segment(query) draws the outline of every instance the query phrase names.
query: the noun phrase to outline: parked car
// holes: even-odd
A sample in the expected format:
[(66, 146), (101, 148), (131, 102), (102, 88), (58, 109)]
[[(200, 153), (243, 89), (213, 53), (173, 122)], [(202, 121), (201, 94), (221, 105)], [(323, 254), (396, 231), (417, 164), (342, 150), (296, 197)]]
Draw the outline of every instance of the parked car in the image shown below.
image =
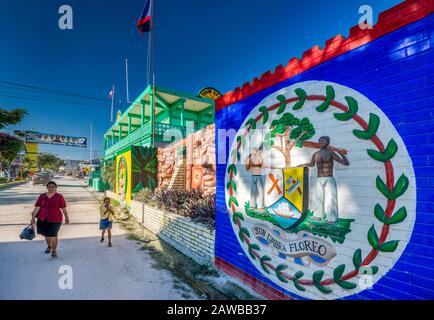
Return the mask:
[(44, 184), (48, 183), (51, 179), (51, 177), (49, 173), (35, 173), (33, 177), (32, 178), (33, 185), (40, 184)]

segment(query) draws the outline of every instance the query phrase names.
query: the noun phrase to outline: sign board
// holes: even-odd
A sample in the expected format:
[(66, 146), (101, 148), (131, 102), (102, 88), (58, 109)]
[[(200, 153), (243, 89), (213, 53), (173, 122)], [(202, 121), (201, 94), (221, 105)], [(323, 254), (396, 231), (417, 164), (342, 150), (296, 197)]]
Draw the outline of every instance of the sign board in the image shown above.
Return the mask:
[(56, 134), (51, 134), (29, 131), (25, 131), (25, 139), (26, 143), (44, 144), (59, 145), (75, 147), (79, 147), (86, 148), (87, 138), (83, 137), (75, 137)]
[(208, 98), (214, 100), (215, 100), (221, 96), (221, 94), (217, 89), (210, 87), (206, 87), (199, 91), (198, 96), (199, 97), (204, 98)]

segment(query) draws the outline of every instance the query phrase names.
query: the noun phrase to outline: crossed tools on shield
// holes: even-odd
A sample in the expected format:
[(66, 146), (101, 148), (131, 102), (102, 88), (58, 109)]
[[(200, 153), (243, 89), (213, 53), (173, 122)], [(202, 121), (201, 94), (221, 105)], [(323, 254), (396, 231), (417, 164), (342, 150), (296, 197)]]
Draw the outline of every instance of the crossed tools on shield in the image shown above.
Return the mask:
[[(302, 192), (299, 186), (300, 186), (300, 182), (292, 177), (288, 178), (286, 182), (289, 186), (291, 184), (293, 185), (287, 188), (289, 189), (286, 190), (289, 195), (293, 193), (296, 189), (301, 196)], [(283, 194), (281, 189), (280, 188), (278, 183), (279, 179), (275, 177), (272, 173), (269, 173), (269, 177), (272, 183), (272, 185), (266, 194), (270, 195), (273, 191), (275, 188), (280, 196)]]

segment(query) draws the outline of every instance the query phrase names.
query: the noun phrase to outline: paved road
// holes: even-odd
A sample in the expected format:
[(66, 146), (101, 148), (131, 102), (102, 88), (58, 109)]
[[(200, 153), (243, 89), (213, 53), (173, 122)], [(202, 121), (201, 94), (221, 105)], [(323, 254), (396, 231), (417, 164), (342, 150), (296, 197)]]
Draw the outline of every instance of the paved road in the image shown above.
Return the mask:
[[(37, 196), (46, 189), (42, 186), (33, 186), (29, 183), (0, 191), (0, 299), (149, 299), (197, 299), (198, 297), (191, 288), (174, 277), (169, 271), (159, 268), (157, 263), (134, 241), (128, 240), (122, 230), (115, 224), (113, 232), (113, 248), (107, 247), (107, 242), (100, 244), (98, 225), (99, 220), (98, 203), (82, 182), (78, 182), (67, 176), (55, 179), (59, 186), (58, 191), (64, 195), (67, 202), (71, 225), (62, 225), (57, 260), (43, 253), (46, 247), (44, 239), (40, 235), (32, 241), (19, 240), (19, 233), (29, 221), (30, 213)], [(70, 266), (72, 271), (72, 290), (59, 288), (59, 281), (65, 283), (65, 272), (62, 266)]]

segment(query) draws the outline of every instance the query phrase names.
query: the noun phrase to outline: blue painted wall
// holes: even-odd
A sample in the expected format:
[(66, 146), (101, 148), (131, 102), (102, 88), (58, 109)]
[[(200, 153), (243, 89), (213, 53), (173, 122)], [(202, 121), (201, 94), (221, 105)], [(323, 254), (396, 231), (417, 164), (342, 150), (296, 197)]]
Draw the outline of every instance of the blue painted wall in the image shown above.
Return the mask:
[[(401, 257), (392, 269), (370, 289), (344, 299), (434, 299), (434, 14), (427, 17), (322, 64), (216, 112), (216, 129), (238, 129), (253, 107), (271, 93), (295, 83), (310, 80), (323, 80), (337, 83), (353, 88), (373, 101), (389, 118), (401, 136), (411, 157), (416, 175), (417, 193), (417, 213), (413, 233), (410, 241)], [(217, 205), (216, 256), (232, 264), (262, 281), (290, 296), (298, 299), (302, 298), (282, 288), (265, 278), (247, 258), (233, 231), (226, 207), (224, 179), (226, 164), (217, 164)], [(215, 142), (219, 143), (217, 134)]]

